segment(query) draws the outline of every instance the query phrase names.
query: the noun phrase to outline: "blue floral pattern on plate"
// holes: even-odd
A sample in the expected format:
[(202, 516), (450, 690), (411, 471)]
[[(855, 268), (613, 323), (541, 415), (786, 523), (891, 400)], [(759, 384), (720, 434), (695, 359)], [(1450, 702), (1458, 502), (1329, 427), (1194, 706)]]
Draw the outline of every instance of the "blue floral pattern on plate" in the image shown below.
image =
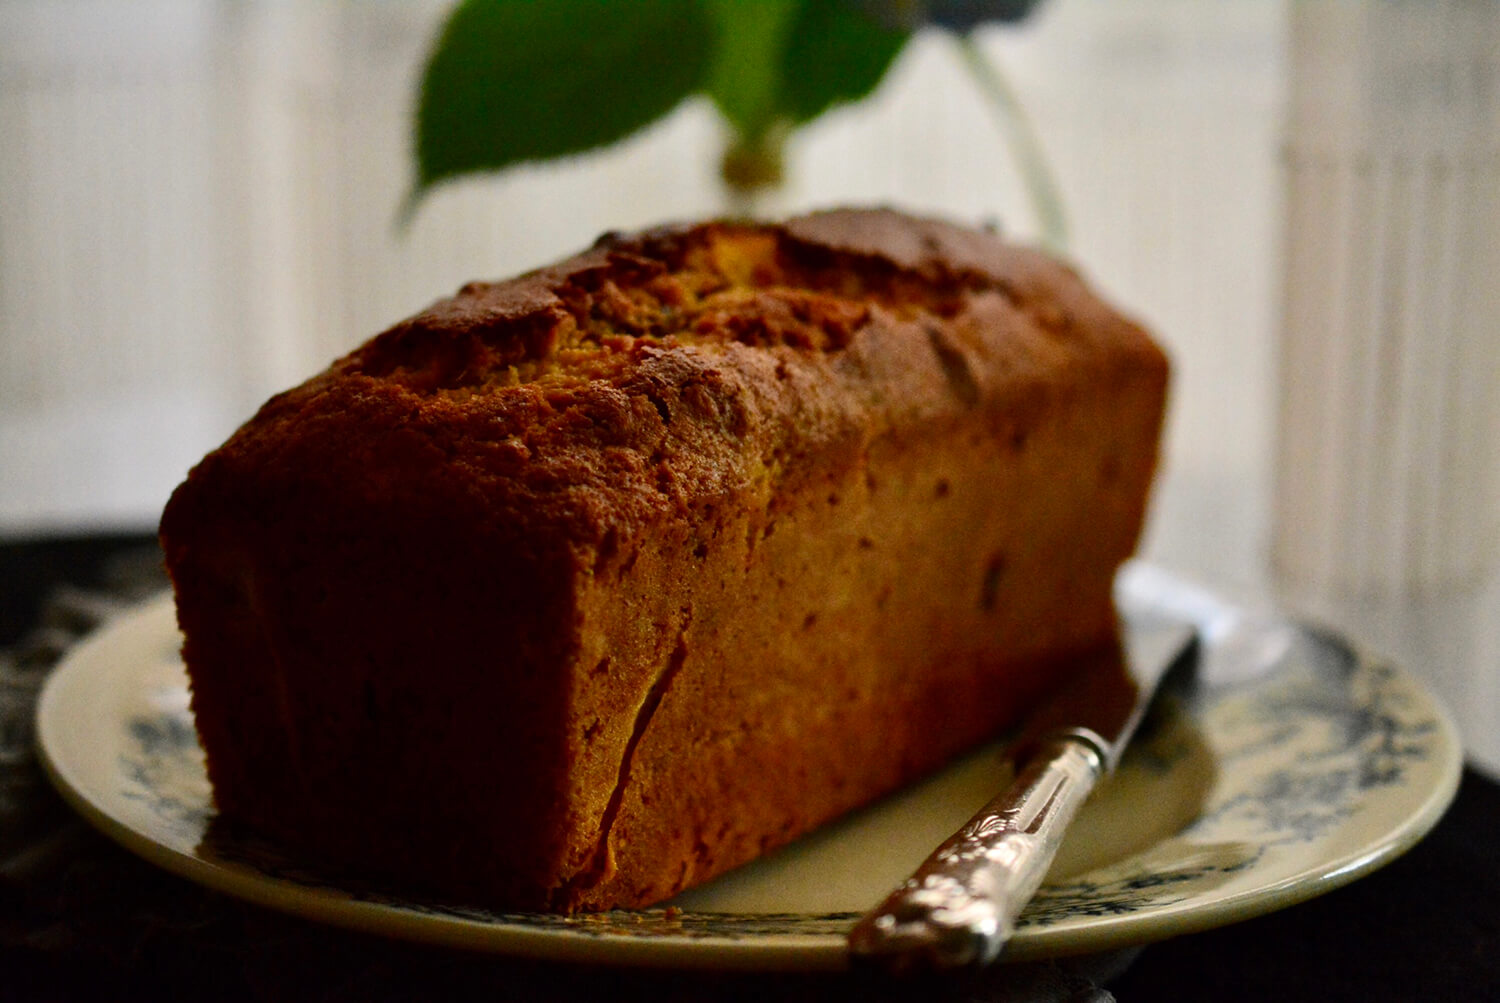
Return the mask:
[[(1283, 907), (1354, 879), (1408, 849), (1434, 824), (1456, 790), (1462, 751), (1447, 715), (1414, 678), (1336, 637), (1271, 613), (1243, 610), (1148, 566), (1132, 566), (1121, 578), (1121, 604), (1128, 617), (1167, 616), (1195, 623), (1205, 644), (1195, 679), (1161, 703), (1117, 775), (1080, 819), (1073, 863), (1061, 861), (1026, 913), (1007, 956), (1016, 959), (1108, 949), (1214, 926)], [(824, 836), (823, 858), (792, 852), (752, 866), (723, 884), (663, 908), (574, 916), (502, 913), (400, 897), (354, 877), (317, 868), (216, 820), (187, 701), (169, 600), (164, 598), (107, 628), (58, 670), (37, 719), (45, 762), (66, 797), (102, 829), (145, 857), (194, 879), (272, 907), (388, 935), (544, 957), (665, 965), (830, 968), (843, 965), (843, 938), (863, 898), (837, 909), (777, 908), (775, 889), (818, 880), (827, 869), (814, 862), (864, 852), (859, 821)], [(1155, 829), (1121, 832), (1164, 812)], [(773, 873), (757, 891), (755, 867)], [(910, 802), (875, 811), (915, 811)]]

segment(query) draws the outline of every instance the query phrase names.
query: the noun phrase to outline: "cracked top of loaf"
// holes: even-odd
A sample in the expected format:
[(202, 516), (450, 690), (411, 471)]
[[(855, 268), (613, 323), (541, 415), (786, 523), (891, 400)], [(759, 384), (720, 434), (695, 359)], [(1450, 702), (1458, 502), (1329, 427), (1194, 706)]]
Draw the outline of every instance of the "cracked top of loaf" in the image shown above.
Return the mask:
[[(218, 468), (253, 469), (268, 491), (290, 491), (310, 477), (336, 480), (345, 498), (428, 492), (435, 506), (456, 506), (484, 519), (554, 525), (580, 545), (606, 547), (637, 522), (682, 505), (684, 499), (796, 484), (804, 457), (854, 456), (885, 430), (984, 405), (1000, 380), (1016, 435), (1024, 435), (1029, 394), (1039, 409), (1061, 371), (1130, 369), (1129, 355), (1155, 369), (1161, 356), (1146, 334), (1098, 300), (1065, 265), (982, 231), (878, 209), (826, 211), (776, 225), (718, 222), (604, 236), (578, 257), (501, 283), (478, 282), (382, 333), (304, 384), (271, 399), (244, 428), (200, 465), (199, 479)], [(1014, 329), (999, 340), (970, 331), (980, 300), (994, 300), (982, 323)], [(925, 326), (926, 341), (886, 337), (891, 327)]]

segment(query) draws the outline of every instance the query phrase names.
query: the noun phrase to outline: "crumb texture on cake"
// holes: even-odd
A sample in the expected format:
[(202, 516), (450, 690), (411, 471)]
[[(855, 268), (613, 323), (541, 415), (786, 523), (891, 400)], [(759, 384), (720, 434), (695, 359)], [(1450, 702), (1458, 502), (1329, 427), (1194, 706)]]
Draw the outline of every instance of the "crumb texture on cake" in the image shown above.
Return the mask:
[(163, 513), (162, 538), (177, 595), (195, 714), (220, 812), (316, 857), (441, 896), (503, 908), (592, 909), (650, 904), (747, 861), (934, 768), (1012, 721), (1056, 676), (1059, 662), (1110, 639), (1112, 575), (1138, 541), (1157, 454), (1168, 371), (1161, 349), (1061, 264), (985, 232), (883, 210), (837, 210), (774, 225), (716, 222), (604, 237), (580, 256), (503, 283), (475, 283), (363, 345), (305, 384), (279, 395), (191, 473)]

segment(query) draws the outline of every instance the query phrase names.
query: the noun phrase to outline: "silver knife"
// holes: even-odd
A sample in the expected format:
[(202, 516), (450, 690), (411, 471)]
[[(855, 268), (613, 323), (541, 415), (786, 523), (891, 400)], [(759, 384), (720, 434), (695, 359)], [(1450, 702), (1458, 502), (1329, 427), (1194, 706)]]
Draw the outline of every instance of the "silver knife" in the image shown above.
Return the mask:
[(1193, 657), (1197, 639), (1191, 626), (1175, 621), (1134, 619), (1125, 624), (1123, 642), (1089, 658), (1032, 714), (1014, 747), (1017, 776), (1010, 788), (987, 805), (931, 855), (908, 880), (856, 924), (847, 937), (853, 960), (897, 971), (919, 968), (952, 969), (978, 967), (994, 962), (1013, 933), (1021, 911), (1036, 892), (1062, 841), (1064, 832), (1099, 779), (1113, 771), (1167, 671)]

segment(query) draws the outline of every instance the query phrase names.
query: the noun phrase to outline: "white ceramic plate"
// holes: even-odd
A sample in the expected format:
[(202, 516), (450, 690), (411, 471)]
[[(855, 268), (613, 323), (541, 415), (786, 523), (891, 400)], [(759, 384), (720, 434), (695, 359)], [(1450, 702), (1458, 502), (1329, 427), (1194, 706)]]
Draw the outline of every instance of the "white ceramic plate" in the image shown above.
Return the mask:
[[(1134, 565), (1121, 578), (1121, 601), (1130, 617), (1165, 615), (1196, 623), (1204, 644), (1195, 684), (1165, 702), (1118, 772), (1088, 803), (1005, 955), (1012, 960), (1101, 951), (1209, 928), (1288, 906), (1353, 880), (1409, 849), (1435, 824), (1455, 793), (1462, 763), (1461, 746), (1447, 714), (1414, 679), (1390, 665), (1366, 657), (1337, 638), (1279, 617), (1242, 610), (1150, 567)], [(113, 622), (76, 650), (52, 676), (38, 706), (38, 733), (45, 764), (64, 797), (105, 833), (159, 866), (250, 901), (313, 919), (391, 936), (534, 957), (645, 965), (750, 969), (824, 969), (844, 966), (844, 931), (1002, 784), (1007, 771), (996, 749), (984, 750), (921, 785), (657, 909), (570, 917), (493, 913), (401, 898), (327, 874), (217, 822), (190, 714), (171, 601), (165, 596)]]

